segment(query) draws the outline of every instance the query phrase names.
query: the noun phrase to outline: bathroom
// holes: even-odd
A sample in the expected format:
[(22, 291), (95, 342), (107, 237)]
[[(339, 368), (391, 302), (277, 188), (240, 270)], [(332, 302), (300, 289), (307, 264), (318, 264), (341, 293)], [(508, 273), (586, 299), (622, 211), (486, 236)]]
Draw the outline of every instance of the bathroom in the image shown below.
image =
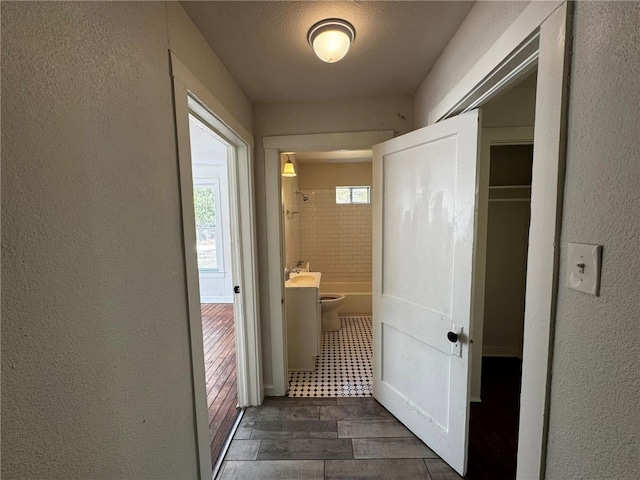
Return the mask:
[[(294, 152), (282, 155), (282, 209), (285, 268), (285, 308), (288, 332), (289, 372), (289, 396), (371, 396), (371, 391), (372, 233), (371, 185), (372, 181), (372, 150), (350, 150), (330, 152)], [(298, 301), (294, 295), (303, 291), (297, 288), (308, 270), (318, 278), (318, 283), (310, 285), (318, 288), (317, 297), (320, 307), (316, 316), (312, 305), (297, 311), (294, 306)], [(305, 347), (300, 335), (307, 335), (310, 331), (317, 332), (317, 352)], [(302, 362), (296, 359), (296, 350), (307, 355)], [(319, 328), (308, 328), (317, 320)], [(286, 174), (291, 168), (296, 176)], [(318, 354), (309, 357), (309, 352)]]

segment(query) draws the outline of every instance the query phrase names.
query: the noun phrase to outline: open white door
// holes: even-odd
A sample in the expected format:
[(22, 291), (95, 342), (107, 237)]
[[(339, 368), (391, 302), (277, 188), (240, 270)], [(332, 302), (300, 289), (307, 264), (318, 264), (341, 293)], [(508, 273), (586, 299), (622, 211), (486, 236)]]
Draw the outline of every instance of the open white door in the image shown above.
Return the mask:
[(466, 474), (468, 432), (470, 369), (470, 326), (478, 159), (479, 111), (475, 110), (376, 145), (373, 151), (373, 283), (374, 397), (461, 475)]

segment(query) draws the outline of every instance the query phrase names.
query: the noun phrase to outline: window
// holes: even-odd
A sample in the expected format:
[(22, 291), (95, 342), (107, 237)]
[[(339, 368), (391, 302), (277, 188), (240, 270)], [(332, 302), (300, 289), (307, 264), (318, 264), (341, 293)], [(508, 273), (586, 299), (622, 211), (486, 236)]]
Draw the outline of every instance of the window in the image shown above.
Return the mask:
[(219, 194), (219, 187), (216, 179), (212, 179), (205, 183), (195, 184), (193, 188), (194, 198), (194, 207), (196, 230), (198, 269), (206, 271), (222, 271), (222, 264), (221, 233), (217, 227), (218, 214), (219, 208), (218, 204)]
[(370, 186), (336, 186), (336, 204), (370, 204)]

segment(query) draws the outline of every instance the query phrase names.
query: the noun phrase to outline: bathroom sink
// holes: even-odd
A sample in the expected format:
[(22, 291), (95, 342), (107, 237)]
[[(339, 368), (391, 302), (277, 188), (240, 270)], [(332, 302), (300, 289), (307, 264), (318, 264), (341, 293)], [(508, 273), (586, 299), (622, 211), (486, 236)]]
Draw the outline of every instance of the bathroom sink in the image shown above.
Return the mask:
[(304, 274), (300, 274), (290, 278), (289, 282), (295, 285), (304, 286), (317, 286), (318, 281), (315, 276), (308, 275)]

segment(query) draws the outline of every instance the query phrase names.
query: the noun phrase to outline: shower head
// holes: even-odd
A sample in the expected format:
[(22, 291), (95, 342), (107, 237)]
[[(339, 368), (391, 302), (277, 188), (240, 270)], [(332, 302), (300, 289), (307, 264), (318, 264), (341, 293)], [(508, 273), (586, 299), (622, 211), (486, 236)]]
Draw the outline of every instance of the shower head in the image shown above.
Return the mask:
[(301, 195), (304, 202), (307, 202), (309, 200), (308, 196), (304, 194), (300, 191), (296, 190), (295, 193)]

